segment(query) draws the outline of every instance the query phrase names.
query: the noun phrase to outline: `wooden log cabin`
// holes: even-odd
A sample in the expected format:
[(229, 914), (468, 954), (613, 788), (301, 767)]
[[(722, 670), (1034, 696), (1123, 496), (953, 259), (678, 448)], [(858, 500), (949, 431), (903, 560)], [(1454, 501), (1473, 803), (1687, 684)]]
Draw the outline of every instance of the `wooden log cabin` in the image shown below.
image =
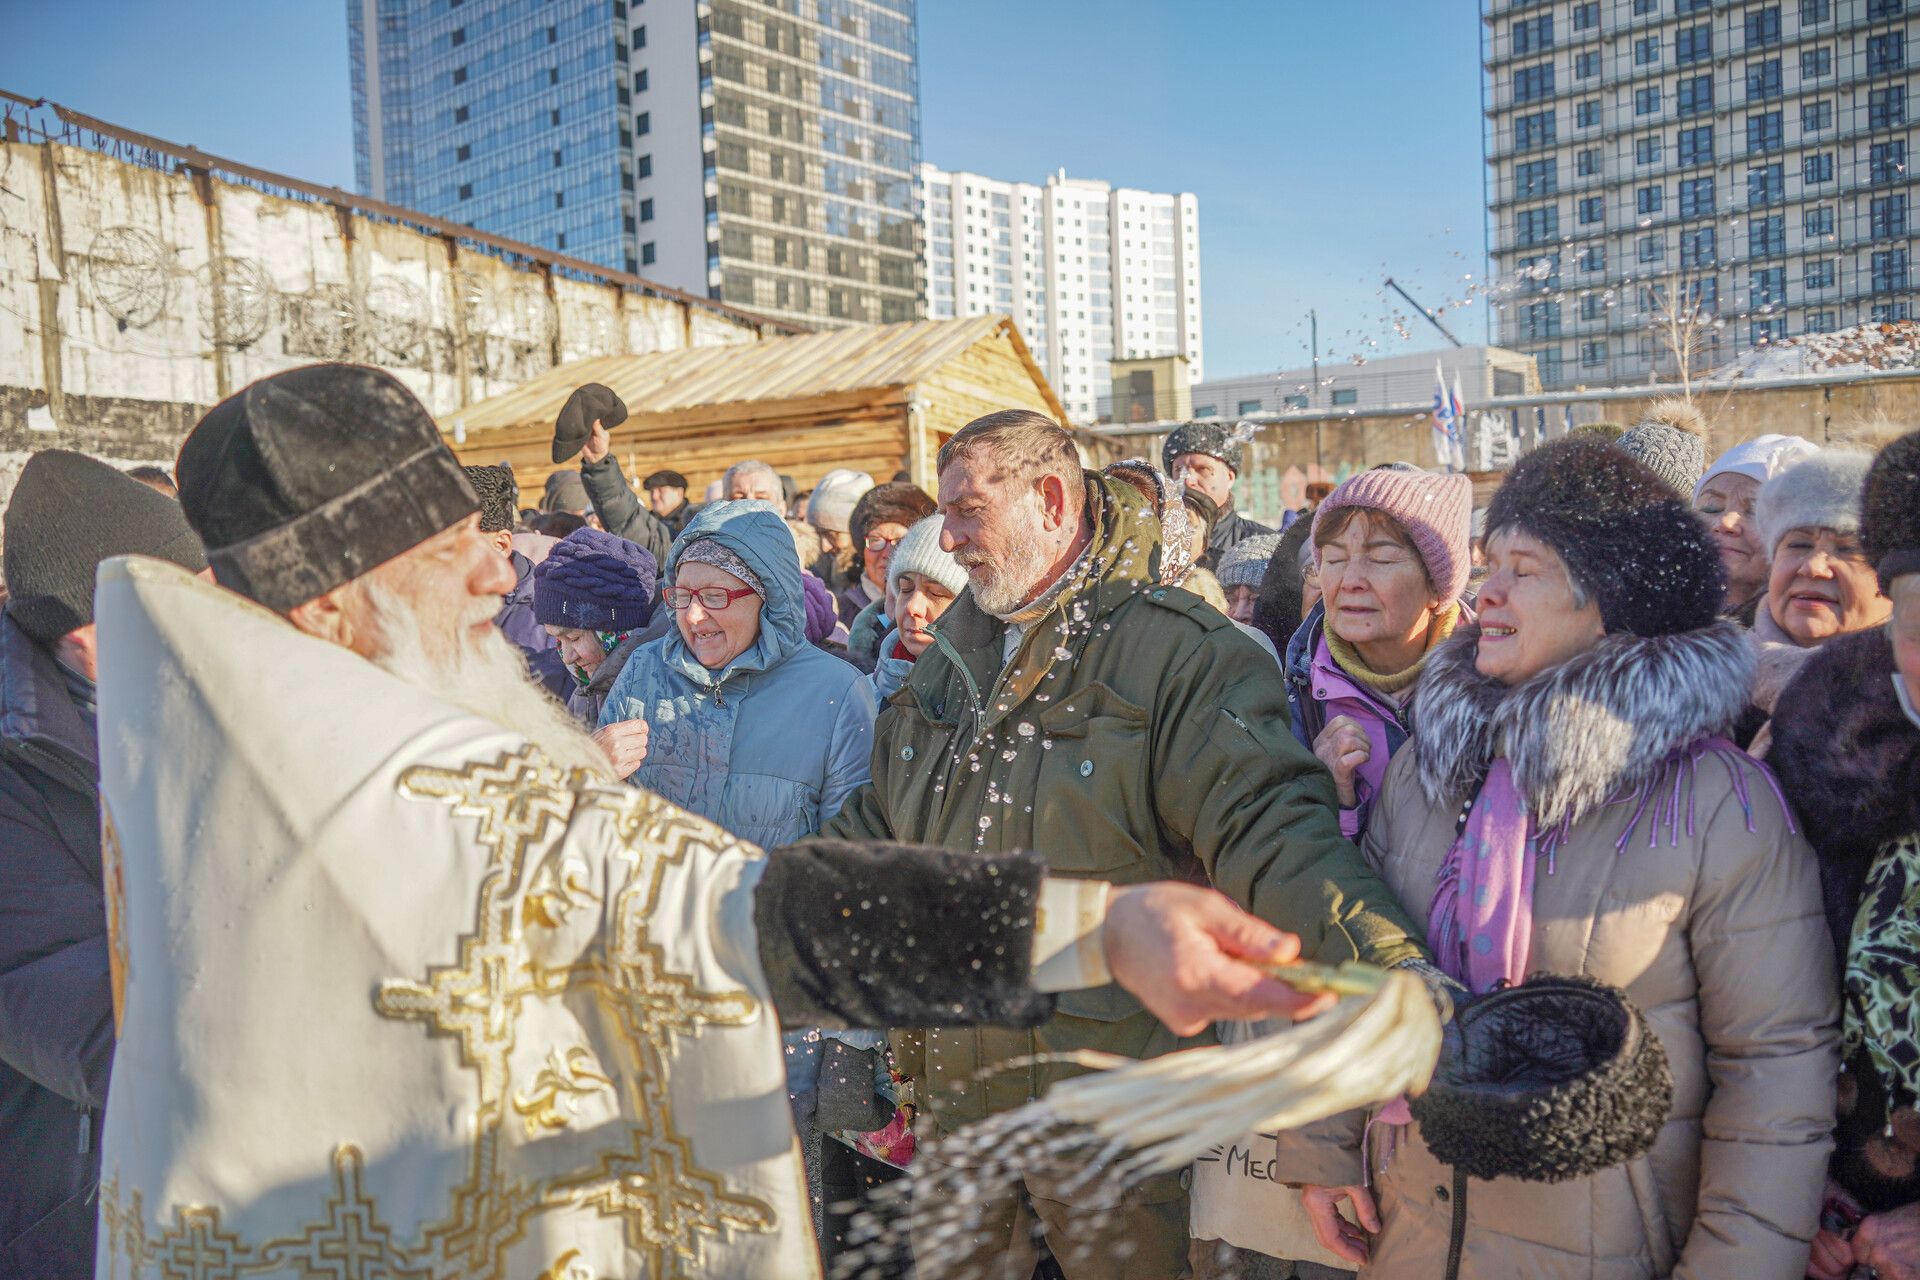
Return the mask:
[(733, 462), (758, 458), (809, 490), (825, 472), (841, 467), (864, 471), (882, 483), (904, 470), (929, 493), (935, 490), (934, 464), (941, 444), (974, 417), (1007, 408), (1031, 408), (1064, 423), (1066, 413), (1010, 318), (986, 316), (836, 329), (751, 343), (588, 359), (563, 365), (509, 392), (463, 409), (440, 424), (450, 446), (465, 464), (512, 463), (524, 499), (539, 493), (549, 472), (579, 464), (551, 462), (550, 445), (557, 414), (575, 387), (594, 381), (612, 388), (628, 406), (629, 418), (612, 431), (615, 453), (631, 485), (658, 469), (669, 468), (688, 476), (692, 501)]

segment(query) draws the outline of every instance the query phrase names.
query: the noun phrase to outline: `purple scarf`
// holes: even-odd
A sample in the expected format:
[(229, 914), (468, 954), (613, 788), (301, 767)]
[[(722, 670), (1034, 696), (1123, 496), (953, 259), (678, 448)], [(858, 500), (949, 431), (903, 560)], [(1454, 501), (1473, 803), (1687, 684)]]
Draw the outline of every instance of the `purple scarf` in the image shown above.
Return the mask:
[(1517, 984), (1524, 978), (1530, 948), (1536, 843), (1524, 799), (1515, 788), (1509, 764), (1504, 757), (1495, 760), (1469, 812), (1467, 823), (1442, 864), (1429, 912), (1428, 937), (1438, 967), (1479, 995), (1506, 982)]

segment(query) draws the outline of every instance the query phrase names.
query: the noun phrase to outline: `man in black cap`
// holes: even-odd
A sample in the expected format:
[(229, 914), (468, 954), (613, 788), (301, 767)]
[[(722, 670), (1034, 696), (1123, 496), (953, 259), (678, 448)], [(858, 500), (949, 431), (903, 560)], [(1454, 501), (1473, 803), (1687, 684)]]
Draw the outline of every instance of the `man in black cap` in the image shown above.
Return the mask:
[[(350, 1185), (380, 1224), (386, 1269), (459, 1246), (449, 1274), (519, 1274), (560, 1255), (607, 1274), (664, 1274), (674, 1256), (727, 1276), (805, 1274), (807, 1216), (787, 1113), (778, 1025), (1035, 1024), (1052, 1010), (1048, 992), (1117, 982), (1185, 1035), (1221, 1018), (1311, 1013), (1325, 1006), (1272, 979), (1267, 967), (1297, 955), (1299, 942), (1195, 885), (1052, 880), (1039, 858), (812, 839), (764, 855), (646, 792), (620, 786), (596, 746), (527, 682), (491, 619), (512, 572), (481, 531), (475, 493), (423, 407), (384, 370), (326, 364), (275, 374), (215, 406), (185, 443), (178, 466), (183, 502), (218, 581), (292, 624), (164, 574), (118, 565), (100, 588), (108, 639), (152, 663), (152, 681), (109, 686), (110, 740), (129, 747), (104, 770), (128, 869), (129, 969), (142, 978), (121, 1043), (139, 1085), (109, 1114), (106, 1267), (129, 1249), (158, 1251), (190, 1203), (231, 1248), (270, 1237), (288, 1266), (325, 1226), (324, 1187)], [(468, 1221), (515, 1223), (481, 1239)], [(234, 654), (203, 652), (231, 635)]]
[(1217, 507), (1217, 517), (1212, 521), (1205, 567), (1212, 567), (1229, 549), (1248, 538), (1276, 531), (1243, 516), (1234, 509), (1232, 491), (1243, 462), (1243, 447), (1226, 425), (1210, 422), (1190, 422), (1176, 429), (1162, 446), (1163, 469), (1186, 486), (1207, 496)]
[(203, 572), (207, 561), (177, 502), (110, 466), (78, 453), (52, 450), (33, 455), (22, 472), (4, 516), (4, 572), (11, 593), (0, 621), (0, 1129), (5, 1173), (0, 1175), (0, 1276), (91, 1276), (94, 1258), (95, 1188), (99, 1178), (98, 1121), (106, 1095), (114, 1038), (102, 861), (95, 695), (94, 578), (99, 561), (115, 555), (152, 555)]
[(648, 504), (653, 514), (669, 527), (676, 538), (698, 509), (689, 503), (685, 496), (690, 483), (683, 474), (671, 469), (662, 469), (650, 474), (642, 483), (648, 494)]

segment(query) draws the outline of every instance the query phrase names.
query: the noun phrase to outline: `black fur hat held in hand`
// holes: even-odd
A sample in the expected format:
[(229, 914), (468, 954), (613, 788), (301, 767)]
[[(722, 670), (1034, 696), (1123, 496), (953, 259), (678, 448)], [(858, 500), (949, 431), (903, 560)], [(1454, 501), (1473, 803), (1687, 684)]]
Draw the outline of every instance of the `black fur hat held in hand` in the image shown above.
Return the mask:
[(559, 413), (551, 448), (551, 461), (556, 464), (564, 462), (580, 452), (591, 433), (592, 424), (597, 420), (609, 430), (626, 420), (628, 412), (624, 402), (609, 388), (599, 383), (586, 383), (575, 389)]
[(1726, 587), (1719, 554), (1703, 524), (1668, 482), (1623, 450), (1591, 439), (1565, 437), (1531, 451), (1514, 466), (1488, 506), (1486, 528), (1489, 541), (1504, 528), (1516, 528), (1552, 546), (1578, 584), (1596, 598), (1606, 630), (1651, 637), (1698, 630), (1714, 624)]
[(1422, 1136), (1437, 1158), (1480, 1180), (1508, 1177), (1549, 1184), (1587, 1176), (1639, 1157), (1651, 1149), (1671, 1108), (1674, 1080), (1663, 1048), (1638, 1009), (1617, 989), (1587, 978), (1544, 974), (1460, 1004), (1445, 1032), (1439, 1064), (1429, 1091), (1409, 1104)]
[(1862, 501), (1861, 538), (1870, 559), (1874, 563), (1883, 589), (1890, 589), (1895, 578), (1920, 571), (1920, 432), (1912, 432), (1894, 441), (1877, 456), (1866, 478)]

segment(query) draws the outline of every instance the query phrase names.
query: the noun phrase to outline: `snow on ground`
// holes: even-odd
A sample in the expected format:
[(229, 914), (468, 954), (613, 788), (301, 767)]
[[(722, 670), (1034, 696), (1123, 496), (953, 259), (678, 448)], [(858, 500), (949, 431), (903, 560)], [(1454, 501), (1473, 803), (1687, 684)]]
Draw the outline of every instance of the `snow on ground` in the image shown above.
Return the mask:
[(1711, 374), (1707, 380), (1718, 383), (1773, 378), (1814, 377), (1843, 371), (1920, 369), (1920, 320), (1855, 325), (1831, 333), (1809, 334), (1780, 340), (1753, 350)]

